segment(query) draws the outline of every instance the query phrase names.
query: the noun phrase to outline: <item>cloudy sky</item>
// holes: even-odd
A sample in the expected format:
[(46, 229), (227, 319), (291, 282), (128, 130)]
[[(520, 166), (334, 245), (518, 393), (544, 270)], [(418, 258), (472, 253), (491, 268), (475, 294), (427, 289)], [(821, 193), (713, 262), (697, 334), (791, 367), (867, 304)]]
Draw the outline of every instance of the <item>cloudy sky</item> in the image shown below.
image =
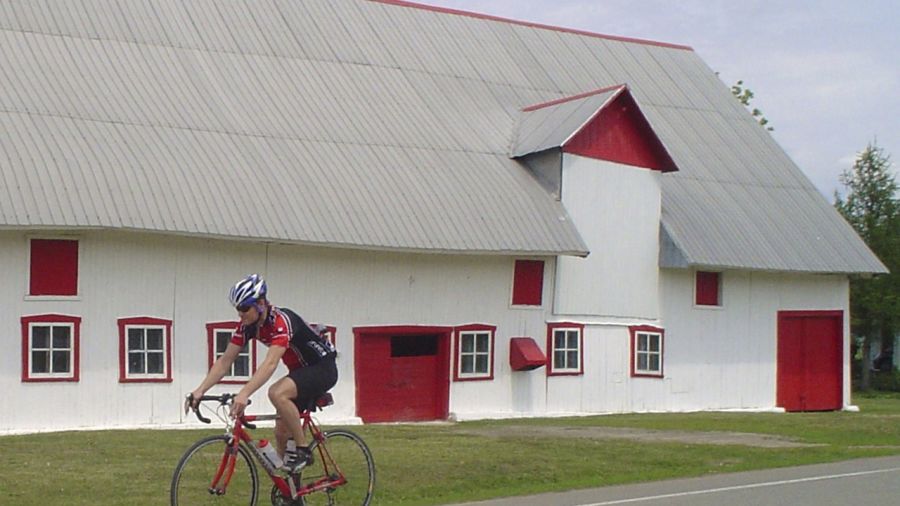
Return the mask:
[(761, 110), (775, 129), (771, 134), (831, 202), (835, 189), (842, 189), (837, 176), (852, 165), (857, 153), (874, 140), (891, 156), (895, 174), (900, 166), (900, 0), (437, 0), (417, 0), (421, 3), (606, 34), (690, 45), (729, 86), (740, 79), (756, 94), (752, 104)]

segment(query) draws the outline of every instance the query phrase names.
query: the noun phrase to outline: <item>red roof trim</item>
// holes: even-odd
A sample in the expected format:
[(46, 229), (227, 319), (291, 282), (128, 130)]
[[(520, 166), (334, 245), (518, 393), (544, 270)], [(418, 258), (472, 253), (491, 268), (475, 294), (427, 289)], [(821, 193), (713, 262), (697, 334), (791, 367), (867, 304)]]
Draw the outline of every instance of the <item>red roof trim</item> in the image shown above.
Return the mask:
[[(626, 85), (622, 84), (603, 88), (575, 95), (561, 98), (529, 106), (522, 109), (522, 112), (529, 112), (571, 101), (581, 99), (619, 89), (627, 89)], [(618, 95), (614, 95), (613, 98)]]
[(529, 27), (576, 34), (610, 40), (648, 45), (693, 51), (692, 47), (684, 45), (626, 37), (608, 35), (592, 32), (518, 20), (491, 15), (410, 2), (405, 0), (368, 0), (375, 2), (392, 5), (407, 7), (436, 12), (463, 16), (507, 23)]

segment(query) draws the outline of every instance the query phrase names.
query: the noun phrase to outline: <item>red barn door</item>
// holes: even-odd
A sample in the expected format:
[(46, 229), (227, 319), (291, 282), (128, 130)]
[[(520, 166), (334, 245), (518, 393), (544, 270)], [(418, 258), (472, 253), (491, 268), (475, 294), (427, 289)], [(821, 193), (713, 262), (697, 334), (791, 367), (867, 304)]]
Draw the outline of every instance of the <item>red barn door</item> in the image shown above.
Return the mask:
[(779, 311), (778, 320), (777, 405), (788, 411), (814, 411), (837, 410), (843, 408), (843, 311)]
[(357, 415), (366, 422), (445, 420), (449, 412), (449, 357), (450, 329), (444, 328), (410, 326), (355, 329), (355, 349), (354, 353)]

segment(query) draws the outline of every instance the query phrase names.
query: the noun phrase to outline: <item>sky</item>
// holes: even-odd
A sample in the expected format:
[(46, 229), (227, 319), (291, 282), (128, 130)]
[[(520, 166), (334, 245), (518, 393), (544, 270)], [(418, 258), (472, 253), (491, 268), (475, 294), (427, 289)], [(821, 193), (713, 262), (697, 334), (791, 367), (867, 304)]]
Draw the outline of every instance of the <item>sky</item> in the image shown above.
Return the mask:
[(730, 86), (740, 80), (756, 95), (750, 104), (761, 111), (775, 129), (770, 133), (828, 200), (833, 201), (834, 190), (845, 192), (838, 175), (851, 168), (859, 152), (875, 141), (890, 156), (894, 175), (900, 167), (900, 0), (439, 0), (417, 0), (425, 4), (605, 34), (679, 44), (689, 46)]

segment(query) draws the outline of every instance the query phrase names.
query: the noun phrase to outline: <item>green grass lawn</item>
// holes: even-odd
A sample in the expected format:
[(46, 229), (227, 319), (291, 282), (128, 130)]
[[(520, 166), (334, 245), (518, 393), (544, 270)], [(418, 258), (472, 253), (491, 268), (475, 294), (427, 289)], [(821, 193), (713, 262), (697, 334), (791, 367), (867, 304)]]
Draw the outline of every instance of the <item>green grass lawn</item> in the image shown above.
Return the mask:
[[(553, 419), (525, 419), (433, 425), (369, 425), (350, 428), (364, 437), (375, 455), (378, 476), (375, 505), (433, 505), (505, 496), (772, 467), (797, 465), (900, 453), (900, 396), (856, 396), (861, 412), (781, 414), (761, 413), (707, 413), (622, 415)], [(114, 505), (124, 504), (163, 505), (168, 503), (168, 490), (172, 472), (182, 452), (196, 439), (221, 430), (121, 431), (74, 432), (0, 437), (0, 503), (15, 505), (67, 504)], [(798, 448), (765, 448), (757, 447), (551, 436), (554, 427), (560, 430), (595, 427), (619, 427), (659, 430), (739, 432), (774, 435), (816, 445)], [(552, 428), (538, 436), (523, 434), (522, 427)], [(267, 429), (260, 429), (262, 438), (269, 436)]]

